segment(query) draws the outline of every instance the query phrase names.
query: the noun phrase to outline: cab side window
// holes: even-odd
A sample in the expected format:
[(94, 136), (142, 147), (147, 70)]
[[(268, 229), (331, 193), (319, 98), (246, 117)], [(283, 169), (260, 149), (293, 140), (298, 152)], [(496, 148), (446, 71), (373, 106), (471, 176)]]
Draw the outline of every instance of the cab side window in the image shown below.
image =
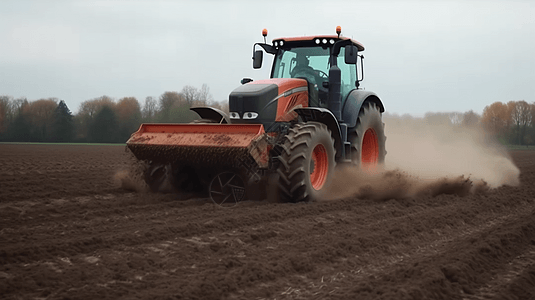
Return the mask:
[(341, 48), (340, 53), (337, 59), (337, 64), (341, 71), (341, 75), (342, 83), (341, 88), (342, 98), (344, 102), (350, 91), (356, 88), (355, 83), (357, 79), (357, 73), (355, 64), (350, 64), (352, 65), (345, 64), (345, 48)]

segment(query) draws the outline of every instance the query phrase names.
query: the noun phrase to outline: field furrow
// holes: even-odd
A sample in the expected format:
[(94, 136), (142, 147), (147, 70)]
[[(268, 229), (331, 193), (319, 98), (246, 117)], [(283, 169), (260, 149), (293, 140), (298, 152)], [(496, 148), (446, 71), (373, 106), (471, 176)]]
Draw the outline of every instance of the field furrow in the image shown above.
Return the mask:
[(119, 146), (0, 145), (3, 154), (0, 161), (0, 295), (7, 299), (356, 299), (528, 299), (535, 296), (535, 152), (518, 151), (511, 154), (521, 170), (521, 185), (517, 187), (506, 186), (465, 196), (441, 194), (376, 200), (351, 196), (340, 199), (295, 204), (270, 202), (263, 200), (246, 201), (232, 209), (217, 207), (207, 199), (180, 200), (178, 196), (122, 189), (117, 174), (130, 168), (130, 156)]

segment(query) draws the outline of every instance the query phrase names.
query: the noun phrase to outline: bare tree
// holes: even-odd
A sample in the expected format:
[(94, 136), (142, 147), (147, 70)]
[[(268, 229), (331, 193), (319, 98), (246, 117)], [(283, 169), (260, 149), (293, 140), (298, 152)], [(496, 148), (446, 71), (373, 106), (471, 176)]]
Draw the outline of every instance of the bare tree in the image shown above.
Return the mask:
[(21, 114), (23, 110), (24, 107), (29, 104), (27, 98), (23, 97), (15, 99), (12, 102), (12, 110), (15, 116)]
[(527, 127), (531, 125), (532, 121), (531, 107), (526, 101), (523, 100), (519, 101), (511, 101), (507, 104), (511, 111), (511, 118), (513, 123), (516, 128), (516, 143), (523, 145), (524, 143), (524, 139)]
[(209, 105), (213, 105), (213, 98), (211, 94), (210, 95), (210, 90), (207, 84), (203, 84), (199, 92), (198, 91), (197, 101), (196, 105), (202, 106)]
[(154, 122), (156, 113), (158, 108), (158, 104), (155, 98), (151, 96), (147, 96), (149, 97), (146, 97), (142, 112), (142, 118), (143, 122)]
[(186, 102), (190, 107), (195, 104), (198, 100), (199, 93), (197, 89), (197, 88), (194, 87), (189, 85), (185, 85), (181, 91), (182, 96), (183, 94), (184, 99)]

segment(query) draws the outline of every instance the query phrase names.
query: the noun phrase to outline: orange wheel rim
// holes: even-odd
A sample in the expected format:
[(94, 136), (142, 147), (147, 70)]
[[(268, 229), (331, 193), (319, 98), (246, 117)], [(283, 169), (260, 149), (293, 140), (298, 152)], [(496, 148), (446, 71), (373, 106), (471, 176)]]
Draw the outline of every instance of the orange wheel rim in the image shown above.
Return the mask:
[(312, 153), (312, 157), (313, 169), (310, 175), (310, 179), (312, 186), (315, 190), (320, 190), (326, 182), (328, 171), (329, 165), (327, 151), (323, 145), (319, 144), (314, 149)]
[(379, 151), (377, 135), (374, 130), (370, 128), (365, 133), (363, 138), (362, 147), (362, 154), (361, 158), (362, 166), (366, 169), (375, 169), (377, 166), (379, 158)]

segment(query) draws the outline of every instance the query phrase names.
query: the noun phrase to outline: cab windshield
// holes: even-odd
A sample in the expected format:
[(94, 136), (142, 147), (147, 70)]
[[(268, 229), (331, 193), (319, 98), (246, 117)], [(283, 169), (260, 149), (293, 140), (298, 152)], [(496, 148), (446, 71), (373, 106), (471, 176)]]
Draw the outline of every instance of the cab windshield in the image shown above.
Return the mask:
[(294, 47), (296, 48), (284, 49), (280, 49), (275, 58), (274, 67), (272, 73), (272, 78), (294, 78), (301, 77), (306, 79), (313, 84), (319, 84), (322, 80), (328, 81), (328, 71), (330, 66), (329, 62), (330, 48), (314, 47)]
[[(314, 86), (321, 91), (322, 87), (322, 82), (328, 82), (328, 76), (330, 65), (329, 59), (331, 48), (315, 47), (295, 47), (293, 48), (279, 49), (278, 53), (276, 54), (272, 72), (272, 78), (304, 78)], [(344, 101), (351, 90), (356, 89), (357, 73), (356, 64), (345, 64), (344, 57), (345, 49), (341, 47), (340, 52), (337, 58), (337, 65), (341, 71), (341, 85), (342, 101)]]

